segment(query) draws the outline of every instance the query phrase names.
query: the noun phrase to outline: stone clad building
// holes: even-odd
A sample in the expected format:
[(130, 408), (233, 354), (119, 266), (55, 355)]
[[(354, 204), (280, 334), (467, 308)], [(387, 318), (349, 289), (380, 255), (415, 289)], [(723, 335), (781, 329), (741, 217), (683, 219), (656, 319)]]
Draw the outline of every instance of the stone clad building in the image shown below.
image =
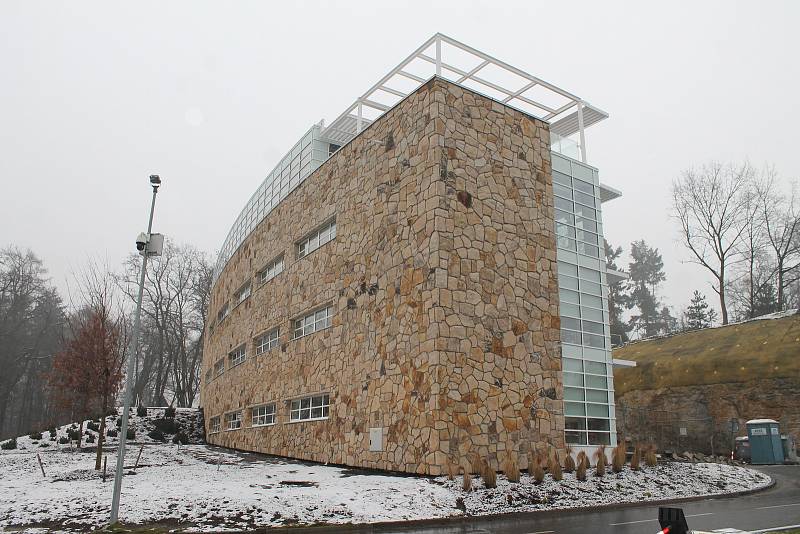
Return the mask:
[[(558, 271), (566, 269), (559, 261), (553, 173), (552, 124), (436, 74), (388, 106), (365, 97), (328, 127), (315, 125), (266, 179), (237, 220), (219, 257), (209, 310), (211, 324), (205, 340), (201, 400), (210, 444), (316, 461), (435, 475), (475, 453), (499, 463), (510, 450), (523, 458), (530, 447), (564, 447), (566, 438), (592, 437), (585, 397), (582, 431), (578, 416), (565, 419), (565, 399)], [(613, 415), (606, 400), (605, 427), (593, 434), (613, 441)], [(429, 42), (438, 48), (455, 41), (438, 34)], [(373, 119), (363, 113), (369, 104), (380, 110)], [(583, 351), (580, 325), (576, 347)]]

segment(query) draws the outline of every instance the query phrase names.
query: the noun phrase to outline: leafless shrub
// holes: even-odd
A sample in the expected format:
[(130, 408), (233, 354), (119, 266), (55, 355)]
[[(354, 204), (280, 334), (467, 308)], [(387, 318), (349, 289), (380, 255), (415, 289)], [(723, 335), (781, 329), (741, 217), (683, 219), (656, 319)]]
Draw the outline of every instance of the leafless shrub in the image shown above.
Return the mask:
[(557, 481), (561, 481), (563, 477), (561, 464), (557, 449), (553, 451), (550, 456), (549, 461), (549, 470), (553, 479)]
[(485, 461), (484, 459), (482, 469), (482, 477), (484, 481), (484, 485), (487, 489), (491, 489), (496, 488), (496, 472), (486, 459)]
[(625, 463), (626, 455), (626, 446), (624, 440), (621, 440), (618, 444), (613, 450), (612, 457), (612, 471), (615, 473), (620, 473), (622, 470)]
[(632, 457), (631, 456), (630, 466), (633, 471), (638, 471), (640, 467), (640, 457), (641, 453), (640, 450), (640, 446), (637, 445), (634, 450)]
[(586, 471), (589, 463), (587, 458), (585, 452), (581, 451), (578, 454), (577, 459), (576, 476), (577, 480), (582, 481), (586, 481)]
[(654, 444), (649, 444), (646, 449), (645, 454), (645, 462), (647, 466), (651, 467), (655, 467), (657, 464), (656, 448)]
[(465, 470), (463, 475), (462, 486), (463, 491), (468, 492), (472, 491), (472, 477), (468, 470)]
[(454, 464), (452, 462), (448, 461), (447, 468), (447, 478), (449, 481), (453, 481), (456, 473), (456, 468)]
[(536, 484), (539, 484), (543, 482), (545, 474), (542, 466), (542, 462), (541, 453), (537, 451), (534, 456), (534, 464), (532, 475)]
[(515, 456), (513, 452), (509, 451), (506, 456), (503, 466), (503, 471), (510, 483), (511, 482), (518, 483), (520, 480), (520, 470)]
[(596, 462), (596, 469), (595, 476), (601, 477), (605, 475), (607, 459), (605, 453), (605, 445), (600, 445), (594, 455)]
[(566, 449), (566, 456), (564, 464), (564, 472), (569, 473), (573, 472), (575, 469), (575, 462), (572, 456), (572, 448), (568, 446)]

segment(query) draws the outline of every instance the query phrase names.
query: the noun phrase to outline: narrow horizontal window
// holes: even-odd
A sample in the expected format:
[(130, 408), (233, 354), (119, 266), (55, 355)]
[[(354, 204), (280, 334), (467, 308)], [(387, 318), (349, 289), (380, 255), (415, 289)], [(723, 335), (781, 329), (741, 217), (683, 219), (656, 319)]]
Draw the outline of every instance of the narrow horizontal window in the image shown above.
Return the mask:
[(217, 317), (218, 322), (222, 321), (228, 314), (229, 310), (228, 302), (227, 304), (226, 302), (218, 312)]
[(246, 358), (246, 345), (243, 344), (235, 349), (229, 353), (230, 366), (232, 367), (240, 364), (244, 362)]
[(251, 293), (251, 286), (250, 282), (248, 282), (234, 293), (234, 300), (236, 304), (241, 303), (249, 297)]
[(209, 424), (209, 429), (210, 433), (215, 433), (220, 432), (221, 428), (221, 423), (220, 418), (219, 416), (215, 416), (210, 419)]
[(225, 414), (225, 422), (226, 430), (234, 430), (242, 428), (242, 414), (241, 410), (232, 412)]
[(297, 257), (302, 258), (324, 245), (336, 237), (336, 222), (333, 220), (326, 223), (308, 235), (296, 244), (297, 250)]
[(260, 336), (255, 339), (256, 355), (262, 354), (278, 346), (279, 342), (279, 336), (280, 332), (278, 327)]
[(284, 265), (284, 257), (282, 254), (270, 262), (257, 274), (258, 279), (261, 284), (265, 283), (274, 278), (283, 271)]
[(268, 404), (251, 408), (252, 426), (257, 426), (270, 425), (275, 423), (275, 415), (276, 407), (275, 403)]
[(320, 309), (293, 320), (293, 340), (330, 327), (332, 325), (333, 309), (331, 305)]
[(224, 358), (221, 358), (215, 363), (214, 368), (214, 376), (217, 377), (221, 376), (224, 373), (225, 369), (225, 362)]
[(329, 415), (330, 401), (329, 394), (323, 394), (291, 400), (290, 409), (290, 421), (299, 421), (321, 419), (326, 419)]

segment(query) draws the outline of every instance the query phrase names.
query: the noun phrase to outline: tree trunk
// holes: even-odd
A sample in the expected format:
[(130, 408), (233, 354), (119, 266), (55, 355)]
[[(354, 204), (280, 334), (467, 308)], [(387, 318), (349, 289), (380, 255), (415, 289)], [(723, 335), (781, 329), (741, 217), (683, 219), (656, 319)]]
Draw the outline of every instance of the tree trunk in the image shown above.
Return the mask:
[(777, 265), (777, 303), (778, 311), (783, 311), (784, 297), (784, 259), (779, 257)]
[(108, 411), (108, 396), (105, 392), (102, 399), (101, 414), (100, 425), (98, 433), (96, 456), (95, 470), (100, 470), (102, 466), (102, 448), (104, 443), (106, 422), (106, 414)]
[(725, 291), (724, 278), (720, 277), (718, 280), (719, 286), (719, 297), (720, 301), (721, 315), (722, 325), (728, 325), (728, 313), (726, 304)]

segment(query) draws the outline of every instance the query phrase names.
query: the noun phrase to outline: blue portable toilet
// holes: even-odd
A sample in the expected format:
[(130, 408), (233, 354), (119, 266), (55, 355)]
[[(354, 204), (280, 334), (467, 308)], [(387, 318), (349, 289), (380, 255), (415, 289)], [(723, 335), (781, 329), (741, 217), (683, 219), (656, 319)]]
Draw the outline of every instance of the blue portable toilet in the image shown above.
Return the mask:
[(770, 419), (754, 419), (746, 422), (748, 436), (750, 445), (751, 461), (752, 464), (784, 464), (784, 455), (782, 442), (778, 422)]

